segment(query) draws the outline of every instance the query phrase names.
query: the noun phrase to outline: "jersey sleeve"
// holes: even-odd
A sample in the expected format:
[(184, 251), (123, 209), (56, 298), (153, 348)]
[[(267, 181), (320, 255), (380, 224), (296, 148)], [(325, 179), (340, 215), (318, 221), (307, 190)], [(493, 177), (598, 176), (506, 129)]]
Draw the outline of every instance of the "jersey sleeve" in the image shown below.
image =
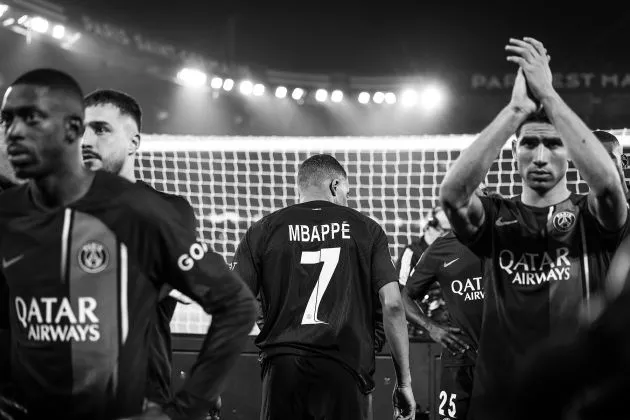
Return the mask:
[(165, 407), (165, 412), (174, 420), (203, 417), (213, 406), (213, 402), (223, 391), (229, 372), (236, 362), (244, 346), (255, 319), (256, 311), (254, 298), (252, 294), (236, 273), (230, 271), (222, 256), (214, 252), (204, 242), (196, 242), (195, 234), (183, 223), (175, 223), (175, 214), (166, 214), (154, 219), (158, 235), (155, 241), (157, 248), (154, 258), (157, 265), (155, 275), (158, 280), (166, 281), (199, 304), (207, 313), (212, 315), (212, 321), (197, 359), (191, 370), (191, 375), (181, 389)]
[(429, 246), (422, 255), (413, 270), (407, 282), (406, 286), (409, 296), (415, 300), (424, 297), (432, 285), (437, 279), (436, 275), (439, 264), (439, 258), (436, 251), (437, 251), (440, 240), (439, 238)]
[(265, 225), (261, 220), (251, 226), (247, 231), (238, 246), (232, 264), (233, 270), (238, 273), (253, 293), (255, 295), (259, 294), (261, 272), (262, 270), (262, 249), (264, 245)]
[(473, 238), (466, 238), (459, 235), (455, 232), (457, 239), (466, 246), (479, 257), (490, 257), (492, 253), (492, 248), (493, 226), (496, 220), (498, 212), (500, 198), (492, 197), (479, 197), (483, 206), (485, 216), (482, 224)]
[(392, 282), (397, 282), (396, 270), (391, 258), (387, 237), (381, 226), (376, 225), (374, 231), (374, 240), (372, 252), (371, 274), (373, 290), (376, 294), (385, 285)]

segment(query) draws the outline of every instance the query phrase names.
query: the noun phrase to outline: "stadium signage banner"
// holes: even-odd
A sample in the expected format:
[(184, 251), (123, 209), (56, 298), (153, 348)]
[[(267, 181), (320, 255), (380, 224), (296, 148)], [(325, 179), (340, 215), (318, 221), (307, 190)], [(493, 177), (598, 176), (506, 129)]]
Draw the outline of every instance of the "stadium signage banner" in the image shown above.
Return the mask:
[[(630, 73), (619, 73), (609, 72), (605, 73), (589, 72), (568, 72), (564, 73), (558, 72), (553, 74), (553, 81), (554, 87), (558, 89), (577, 90), (588, 90), (611, 89), (626, 90), (630, 89)], [(495, 91), (509, 89), (514, 85), (515, 74), (492, 74), (474, 73), (470, 78), (470, 86), (473, 90), (480, 91)]]
[(83, 29), (87, 32), (103, 40), (116, 43), (123, 46), (132, 48), (138, 51), (175, 60), (179, 60), (192, 61), (197, 63), (201, 63), (207, 68), (214, 68), (218, 66), (218, 62), (209, 59), (199, 54), (178, 48), (170, 44), (157, 41), (146, 37), (138, 33), (133, 33), (122, 28), (114, 25), (96, 20), (83, 14), (81, 18), (83, 25)]

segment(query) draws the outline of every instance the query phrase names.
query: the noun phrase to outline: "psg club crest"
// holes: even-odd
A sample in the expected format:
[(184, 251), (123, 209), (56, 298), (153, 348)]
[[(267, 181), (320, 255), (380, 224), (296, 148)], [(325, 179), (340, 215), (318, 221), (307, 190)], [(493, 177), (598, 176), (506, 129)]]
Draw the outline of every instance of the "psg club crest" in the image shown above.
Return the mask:
[(78, 262), (81, 269), (90, 274), (95, 274), (103, 271), (108, 265), (109, 256), (105, 246), (94, 240), (83, 245), (80, 250), (78, 256)]
[(558, 231), (563, 232), (567, 232), (575, 225), (576, 217), (574, 213), (567, 211), (563, 211), (555, 214), (552, 221), (554, 228)]

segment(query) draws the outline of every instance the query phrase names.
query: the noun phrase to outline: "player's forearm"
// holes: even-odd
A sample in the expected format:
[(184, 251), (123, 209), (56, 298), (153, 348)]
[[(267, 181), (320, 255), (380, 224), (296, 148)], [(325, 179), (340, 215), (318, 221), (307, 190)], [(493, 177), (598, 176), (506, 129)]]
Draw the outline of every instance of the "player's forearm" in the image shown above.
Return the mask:
[(623, 200), (621, 181), (613, 163), (602, 145), (589, 128), (570, 108), (557, 93), (544, 98), (541, 102), (547, 114), (563, 141), (571, 158), (582, 177), (596, 196), (600, 197), (607, 194), (617, 194)]
[(398, 303), (387, 304), (383, 307), (384, 327), (387, 338), (390, 348), (397, 376), (397, 381), (399, 385), (409, 385), (411, 382), (411, 378), (409, 362), (409, 342), (406, 323), (404, 306), (402, 300)]
[(191, 376), (184, 385), (183, 389), (176, 394), (174, 402), (167, 405), (166, 413), (173, 419), (202, 418), (211, 409), (224, 388), (227, 377), (243, 349), (256, 318), (256, 310), (254, 297), (243, 283), (241, 287), (236, 294), (225, 297), (220, 310), (213, 311), (211, 324), (196, 363), (191, 370)]
[(482, 132), (479, 136), (457, 159), (447, 173), (441, 185), (440, 192), (440, 198), (443, 203), (452, 209), (459, 209), (467, 206), (472, 196), (479, 185), (484, 179), (502, 147), (527, 116), (507, 105)]
[(422, 311), (420, 307), (416, 303), (409, 295), (404, 288), (402, 293), (401, 293), (405, 309), (405, 313), (407, 321), (415, 325), (418, 325), (424, 328), (428, 328), (428, 327), (432, 322)]

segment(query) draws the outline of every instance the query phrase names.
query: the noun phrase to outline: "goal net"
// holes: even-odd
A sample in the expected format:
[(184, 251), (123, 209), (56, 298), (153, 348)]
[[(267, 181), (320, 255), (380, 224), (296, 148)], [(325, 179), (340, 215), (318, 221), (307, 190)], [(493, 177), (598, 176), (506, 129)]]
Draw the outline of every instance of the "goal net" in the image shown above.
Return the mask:
[[(347, 169), (352, 190), (349, 205), (376, 220), (388, 234), (392, 259), (396, 261), (402, 249), (420, 235), (422, 222), (438, 201), (439, 188), (447, 169), (474, 139), (474, 135), (390, 137), (207, 137), (148, 135), (143, 138), (137, 166), (137, 176), (161, 191), (182, 195), (193, 205), (198, 221), (197, 236), (210, 245), (230, 263), (240, 239), (251, 224), (269, 213), (297, 202), (297, 172), (300, 163), (313, 153), (328, 153), (334, 155)], [(486, 183), (489, 188), (508, 196), (520, 193), (519, 179), (508, 142), (500, 153), (488, 174)], [(198, 305), (178, 305), (172, 324), (172, 331), (176, 333), (205, 334), (210, 319)], [(572, 166), (568, 174), (569, 188), (575, 192), (584, 193), (588, 189)], [(622, 130), (614, 132), (625, 146), (630, 146), (630, 133)]]

